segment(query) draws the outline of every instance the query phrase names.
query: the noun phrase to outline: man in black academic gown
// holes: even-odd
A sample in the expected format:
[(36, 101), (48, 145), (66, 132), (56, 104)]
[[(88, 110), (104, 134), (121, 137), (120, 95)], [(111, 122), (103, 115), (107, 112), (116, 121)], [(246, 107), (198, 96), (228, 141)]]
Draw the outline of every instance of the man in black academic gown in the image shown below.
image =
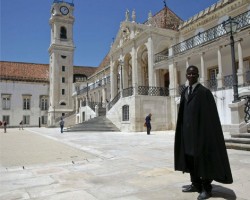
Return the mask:
[(186, 77), (189, 83), (189, 86), (185, 88), (181, 95), (175, 138), (174, 156), (175, 158), (175, 170), (190, 173), (191, 183), (188, 187), (183, 188), (182, 192), (199, 192), (198, 200), (207, 199), (212, 196), (212, 187), (211, 182), (214, 180), (221, 183), (229, 184), (233, 182), (230, 166), (224, 140), (222, 129), (213, 95), (207, 88), (198, 83), (199, 72), (197, 66), (188, 66), (186, 73)]

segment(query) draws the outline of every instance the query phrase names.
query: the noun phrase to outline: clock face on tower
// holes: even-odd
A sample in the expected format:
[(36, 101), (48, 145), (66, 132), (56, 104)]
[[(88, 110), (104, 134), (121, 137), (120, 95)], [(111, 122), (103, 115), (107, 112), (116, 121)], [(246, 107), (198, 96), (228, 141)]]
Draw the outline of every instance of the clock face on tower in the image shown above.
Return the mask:
[(65, 6), (61, 6), (60, 8), (60, 12), (64, 15), (67, 15), (69, 13), (69, 9)]

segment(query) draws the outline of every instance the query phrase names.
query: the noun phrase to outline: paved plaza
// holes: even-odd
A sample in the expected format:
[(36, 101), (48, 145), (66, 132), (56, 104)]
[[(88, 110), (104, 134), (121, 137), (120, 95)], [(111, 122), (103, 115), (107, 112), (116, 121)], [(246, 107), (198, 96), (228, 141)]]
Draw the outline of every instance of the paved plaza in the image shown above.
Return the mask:
[[(168, 131), (152, 132), (151, 136), (143, 132), (136, 133), (110, 132), (67, 132), (60, 134), (59, 128), (48, 129), (46, 128), (24, 128), (26, 130), (8, 129), (6, 134), (0, 128), (0, 200), (23, 200), (27, 199), (38, 200), (195, 200), (199, 193), (181, 193), (182, 186), (189, 184), (189, 175), (174, 171), (173, 164), (174, 131)], [(250, 152), (235, 150), (228, 150), (234, 181), (232, 185), (224, 185), (213, 181), (213, 195), (212, 199), (246, 200), (250, 199)]]

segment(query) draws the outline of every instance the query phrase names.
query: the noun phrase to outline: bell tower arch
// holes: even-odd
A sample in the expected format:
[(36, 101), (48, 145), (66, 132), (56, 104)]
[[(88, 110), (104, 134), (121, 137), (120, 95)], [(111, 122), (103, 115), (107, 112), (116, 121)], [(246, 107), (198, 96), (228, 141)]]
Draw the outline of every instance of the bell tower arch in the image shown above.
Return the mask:
[(51, 29), (51, 40), (49, 50), (50, 61), (49, 66), (50, 85), (49, 92), (50, 96), (50, 100), (48, 115), (48, 126), (55, 126), (58, 119), (62, 116), (68, 113), (73, 111), (72, 85), (73, 83), (73, 58), (74, 54), (73, 31), (74, 18), (73, 14), (74, 8), (74, 4), (55, 0), (51, 7), (51, 16), (49, 22)]

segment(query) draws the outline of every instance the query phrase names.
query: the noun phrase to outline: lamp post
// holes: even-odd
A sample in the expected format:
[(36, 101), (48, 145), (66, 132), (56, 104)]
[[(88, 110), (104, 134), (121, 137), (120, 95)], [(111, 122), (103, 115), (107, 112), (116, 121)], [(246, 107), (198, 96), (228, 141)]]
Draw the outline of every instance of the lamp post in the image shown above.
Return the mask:
[(231, 52), (232, 64), (233, 82), (233, 92), (234, 98), (233, 103), (240, 101), (238, 91), (238, 82), (237, 71), (235, 63), (235, 58), (234, 37), (233, 35), (236, 31), (238, 24), (237, 22), (230, 17), (229, 18), (229, 19), (223, 22), (223, 26), (228, 35), (229, 33), (230, 35), (230, 40)]

